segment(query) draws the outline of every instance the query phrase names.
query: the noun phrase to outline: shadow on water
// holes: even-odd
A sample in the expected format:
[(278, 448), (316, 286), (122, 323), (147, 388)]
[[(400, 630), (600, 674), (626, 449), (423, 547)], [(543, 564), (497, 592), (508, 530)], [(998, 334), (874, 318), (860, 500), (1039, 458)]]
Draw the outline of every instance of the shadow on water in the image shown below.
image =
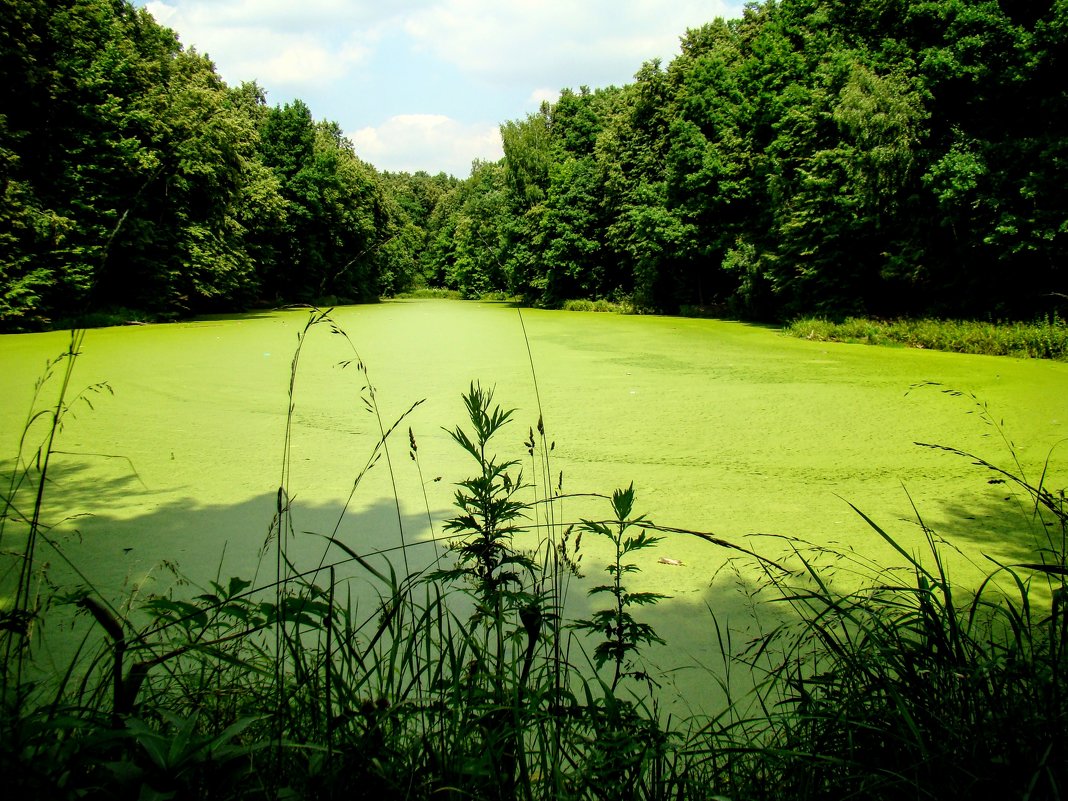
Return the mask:
[[(275, 577), (277, 494), (267, 491), (233, 503), (207, 503), (147, 489), (131, 466), (114, 457), (56, 453), (45, 505), (45, 520), (72, 568), (46, 546), (39, 549), (38, 562), (48, 565), (49, 580), (66, 590), (89, 584), (110, 601), (173, 590), (178, 597), (193, 597), (212, 580), (238, 576), (266, 587)], [(641, 562), (640, 589), (659, 590), (673, 597), (642, 613), (667, 643), (647, 650), (648, 662), (661, 682), (660, 700), (676, 718), (719, 713), (731, 701), (747, 695), (759, 677), (729, 659), (792, 614), (786, 604), (769, 602), (771, 594), (752, 560), (710, 545), (700, 551), (701, 564), (689, 561), (681, 566), (660, 563), (657, 557), (679, 555), (670, 537)], [(379, 598), (382, 585), (323, 535), (333, 535), (379, 570), (400, 575), (427, 567), (444, 549), (444, 543), (433, 544), (426, 510), (397, 509), (391, 498), (382, 498), (347, 511), (341, 503), (304, 500), (298, 491), (291, 500), (291, 525), (287, 541), (291, 560), (300, 572), (336, 562), (336, 580), (370, 611)], [(1011, 564), (1035, 559), (1035, 547), (1045, 543), (1043, 526), (1030, 518), (1027, 498), (1014, 498), (1003, 485), (986, 485), (987, 475), (977, 469), (974, 494), (970, 499), (923, 503), (919, 511), (948, 547), (975, 550)], [(830, 585), (848, 592), (856, 587), (859, 575), (853, 561), (861, 545), (835, 558), (834, 547), (819, 546), (823, 574)], [(571, 583), (567, 610), (572, 619), (587, 616), (594, 603), (586, 595), (587, 588), (604, 580), (603, 563), (587, 562), (584, 580)], [(73, 647), (77, 629), (60, 615), (51, 627), (49, 652), (58, 666)], [(744, 538), (726, 534), (726, 538), (776, 560), (792, 551), (785, 539), (772, 537)], [(916, 520), (874, 520), (891, 536), (914, 544), (922, 540)], [(441, 522), (453, 514), (452, 509), (432, 509), (433, 524), (440, 538)], [(4, 550), (13, 550), (18, 526), (5, 532)], [(907, 569), (903, 559), (872, 568)], [(0, 576), (0, 592), (11, 576), (7, 568)], [(982, 563), (977, 568), (990, 573), (995, 565)], [(0, 464), (0, 472), (10, 472), (11, 462)], [(401, 531), (409, 547), (401, 550)], [(326, 577), (310, 579), (325, 586)], [(195, 586), (180, 586), (185, 578)]]
[(175, 324), (237, 322), (257, 320), (274, 319), (281, 313), (288, 312), (301, 312), (306, 314), (314, 307), (301, 305), (274, 308), (252, 309), (241, 312), (218, 313), (198, 315), (193, 317), (174, 320)]
[[(38, 545), (38, 560), (50, 564), (49, 580), (61, 586), (88, 585), (104, 597), (115, 598), (129, 592), (162, 592), (168, 589), (176, 572), (199, 587), (215, 577), (238, 576), (266, 583), (274, 580), (277, 536), (275, 495), (264, 495), (230, 506), (199, 506), (191, 501), (170, 501), (141, 516), (115, 519), (102, 513), (72, 518), (48, 533), (49, 544)], [(286, 535), (287, 555), (299, 572), (335, 563), (340, 579), (366, 573), (352, 558), (327, 538), (333, 537), (385, 573), (389, 571), (388, 561), (401, 576), (406, 555), (411, 571), (422, 569), (436, 558), (435, 543), (427, 537), (425, 516), (402, 514), (408, 547), (401, 547), (396, 511), (391, 502), (383, 501), (346, 515), (339, 505), (298, 505), (291, 509), (291, 529)]]
[[(661, 699), (667, 709), (680, 718), (715, 716), (731, 706), (740, 711), (756, 701), (752, 693), (764, 673), (746, 662), (776, 627), (796, 625), (799, 616), (770, 578), (773, 573), (787, 586), (805, 592), (825, 592), (841, 598), (885, 586), (916, 587), (916, 568), (904, 554), (873, 550), (868, 544), (822, 539), (817, 543), (792, 536), (756, 535), (749, 537), (725, 537), (791, 570), (788, 575), (748, 557), (709, 547), (708, 564), (689, 563), (678, 567), (644, 564), (642, 570), (663, 588), (700, 587), (687, 591), (677, 590), (647, 617), (667, 643), (649, 650), (650, 663), (663, 672)], [(936, 559), (923, 533), (924, 524), (930, 529), (957, 602), (964, 608), (973, 601), (973, 592), (989, 577), (983, 593), (992, 601), (1001, 595), (1019, 605), (1020, 589), (1004, 565), (1028, 585), (1030, 603), (1038, 610), (1049, 609), (1054, 588), (1046, 575), (1024, 567), (1028, 563), (1052, 561), (1063, 549), (1060, 524), (1049, 512), (1036, 514), (1033, 497), (1012, 483), (987, 483), (988, 473), (976, 467), (976, 492), (969, 498), (957, 496), (951, 501), (933, 503), (929, 500), (913, 519), (872, 520), (907, 554), (937, 576)], [(817, 586), (806, 572), (805, 562), (818, 572), (822, 586)], [(698, 582), (673, 571), (703, 574)], [(763, 657), (769, 669), (775, 656), (770, 652)], [(670, 549), (670, 538), (659, 550)]]
[(1001, 487), (1001, 492), (990, 492), (988, 496), (967, 504), (947, 502), (940, 508), (944, 522), (933, 525), (936, 535), (950, 547), (970, 546), (980, 554), (977, 569), (989, 573), (997, 569), (999, 564), (1011, 567), (1029, 563), (1050, 562), (1051, 552), (1063, 551), (1060, 524), (1044, 509), (1036, 510), (1032, 499), (1018, 493), (1012, 494)]
[[(232, 576), (252, 582), (252, 588), (272, 592), (277, 578), (277, 495), (267, 493), (233, 504), (200, 504), (191, 499), (148, 500), (142, 513), (115, 515), (107, 513), (105, 496), (118, 497), (129, 481), (97, 485), (105, 510), (54, 521), (46, 508), (44, 538), (38, 541), (35, 562), (42, 597), (48, 600), (34, 661), (46, 675), (61, 675), (87, 635), (94, 640), (102, 636), (88, 617), (63, 600), (90, 594), (121, 610), (134, 610), (152, 595), (169, 595), (185, 601), (208, 591), (213, 580), (225, 586)], [(389, 498), (348, 511), (340, 504), (300, 502), (299, 497), (291, 503), (285, 543), (291, 571), (309, 583), (327, 586), (332, 565), (339, 597), (350, 599), (371, 615), (388, 588), (347, 552), (327, 539), (331, 535), (382, 574), (416, 572), (434, 563), (444, 545), (430, 539), (426, 515), (404, 511), (400, 516)], [(0, 597), (10, 596), (17, 573), (17, 552), (24, 541), (24, 528), (8, 524), (0, 557)], [(126, 611), (135, 627), (140, 615)], [(57, 492), (56, 509), (66, 501)], [(401, 547), (400, 527), (408, 547)]]
[[(50, 581), (60, 586), (89, 585), (106, 598), (116, 598), (132, 591), (163, 592), (173, 584), (176, 571), (199, 586), (218, 576), (273, 581), (277, 538), (279, 533), (279, 494), (269, 491), (231, 504), (214, 504), (147, 489), (130, 465), (111, 458), (115, 470), (101, 471), (98, 459), (54, 454), (42, 509), (43, 537), (38, 545), (37, 562), (48, 567)], [(438, 556), (431, 534), (426, 510), (400, 509), (390, 497), (346, 507), (342, 502), (305, 501), (297, 493), (285, 507), (284, 523), (288, 555), (300, 571), (333, 562), (349, 565), (354, 561), (327, 538), (333, 537), (388, 572), (387, 559), (403, 576), (406, 556), (409, 571), (422, 569)], [(15, 496), (14, 510), (5, 528), (3, 547), (9, 561), (24, 541), (25, 527), (16, 518), (31, 516), (35, 489), (27, 482)], [(9, 583), (13, 572), (6, 568), (0, 573), (0, 592)], [(12, 464), (0, 464), (5, 489)], [(352, 577), (363, 568), (346, 573), (339, 569), (339, 576)]]

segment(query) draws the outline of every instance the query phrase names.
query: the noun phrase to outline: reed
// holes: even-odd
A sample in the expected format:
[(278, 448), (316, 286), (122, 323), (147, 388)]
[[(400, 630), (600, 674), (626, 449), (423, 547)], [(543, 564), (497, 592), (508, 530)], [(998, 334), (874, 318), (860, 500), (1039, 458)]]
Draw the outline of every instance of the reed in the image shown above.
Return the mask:
[(1030, 323), (1015, 321), (981, 321), (918, 319), (879, 320), (863, 318), (848, 318), (839, 322), (818, 318), (804, 318), (793, 321), (784, 330), (791, 335), (808, 339), (879, 345), (897, 345), (974, 354), (997, 355), (1063, 360), (1068, 359), (1068, 324), (1055, 314), (1047, 318)]
[(637, 311), (633, 302), (627, 298), (616, 300), (600, 299), (579, 299), (565, 300), (561, 305), (562, 310), (570, 311), (633, 314)]

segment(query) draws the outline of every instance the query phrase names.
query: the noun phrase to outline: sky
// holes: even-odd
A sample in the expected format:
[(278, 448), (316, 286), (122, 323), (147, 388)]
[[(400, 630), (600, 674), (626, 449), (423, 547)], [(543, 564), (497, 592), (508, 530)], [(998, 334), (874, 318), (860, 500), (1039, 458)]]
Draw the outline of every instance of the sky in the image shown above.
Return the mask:
[(740, 18), (745, 0), (134, 0), (134, 5), (146, 7), (160, 23), (175, 30), (184, 46), (210, 56), (222, 78), (232, 86), (254, 79), (266, 92), (271, 106), (302, 99), (316, 119), (336, 121), (353, 142), (358, 157), (381, 170), (469, 175), (473, 159), (498, 160), (503, 154), (498, 125), (537, 111), (543, 100), (555, 101), (561, 89), (629, 84), (643, 63), (657, 57), (666, 64), (679, 52), (679, 39), (686, 31), (719, 17)]

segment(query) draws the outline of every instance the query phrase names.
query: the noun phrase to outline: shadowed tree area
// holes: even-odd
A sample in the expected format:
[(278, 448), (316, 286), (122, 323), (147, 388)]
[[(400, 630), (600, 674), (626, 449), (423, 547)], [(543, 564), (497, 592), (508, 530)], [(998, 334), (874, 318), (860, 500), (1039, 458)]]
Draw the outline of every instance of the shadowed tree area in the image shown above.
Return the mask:
[(228, 88), (208, 58), (180, 45), (174, 33), (124, 0), (5, 0), (0, 28), (0, 186), (4, 199), (0, 220), (0, 326), (10, 331), (52, 326), (73, 320), (158, 318), (320, 299), (368, 300), (408, 287), (419, 263), (410, 217), (376, 171), (359, 160), (336, 124), (316, 120), (303, 102), (268, 109), (262, 88), (252, 83)]
[(717, 20), (681, 33), (681, 52), (672, 62), (637, 65), (633, 83), (620, 87), (566, 89), (538, 112), (500, 125), (505, 157), (497, 163), (476, 162), (467, 178), (379, 172), (361, 160), (341, 130), (299, 101), (269, 109), (258, 85), (226, 86), (209, 61), (125, 0), (6, 0), (0, 35), (0, 190), (0, 327), (15, 331), (81, 321), (156, 318), (288, 303), (364, 301), (429, 285), (475, 297), (502, 292), (550, 308), (576, 298), (611, 301), (642, 311), (713, 313), (776, 321), (804, 314), (1035, 319), (1065, 314), (1068, 102), (1061, 77), (1068, 38), (1066, 2), (996, 3), (985, 0), (867, 0), (846, 6), (826, 0), (750, 3), (739, 20)]

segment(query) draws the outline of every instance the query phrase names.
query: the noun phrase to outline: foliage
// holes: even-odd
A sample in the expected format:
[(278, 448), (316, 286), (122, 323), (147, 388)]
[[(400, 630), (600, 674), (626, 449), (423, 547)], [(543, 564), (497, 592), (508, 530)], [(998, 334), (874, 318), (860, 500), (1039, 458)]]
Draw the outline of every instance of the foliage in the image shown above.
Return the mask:
[(634, 306), (629, 300), (624, 298), (618, 301), (602, 299), (594, 300), (568, 300), (563, 302), (561, 309), (569, 311), (602, 312), (634, 313)]
[(710, 310), (755, 319), (790, 319), (799, 315), (1026, 319), (1065, 311), (1066, 214), (1066, 97), (1058, 88), (1068, 27), (1065, 2), (1000, 4), (979, 0), (860, 2), (846, 10), (833, 0), (791, 0), (748, 4), (739, 20), (716, 19), (684, 32), (676, 59), (639, 65), (632, 83), (621, 87), (563, 89), (557, 101), (500, 126), (504, 159), (474, 163), (469, 177), (378, 172), (360, 159), (335, 123), (317, 120), (302, 100), (269, 109), (258, 85), (225, 86), (211, 63), (126, 0), (8, 1), (0, 41), (4, 86), (0, 93), (0, 328), (19, 331), (129, 308), (159, 318), (260, 304), (366, 301), (421, 287), (448, 288), (470, 298), (499, 293), (550, 308), (572, 298), (628, 298), (642, 311)]
[[(637, 621), (629, 611), (633, 607), (653, 605), (669, 596), (653, 592), (636, 592), (627, 590), (623, 576), (639, 571), (637, 564), (623, 561), (628, 555), (654, 546), (663, 538), (650, 535), (642, 526), (644, 518), (631, 518), (634, 501), (633, 484), (627, 490), (615, 490), (611, 499), (614, 520), (607, 522), (583, 520), (579, 530), (601, 536), (611, 540), (615, 559), (605, 567), (612, 580), (611, 584), (594, 586), (588, 590), (588, 596), (605, 595), (611, 596), (612, 605), (608, 608), (594, 611), (589, 619), (577, 622), (576, 627), (604, 636), (594, 649), (594, 662), (598, 669), (610, 661), (613, 666), (612, 689), (614, 690), (622, 677), (647, 678), (645, 672), (634, 667), (632, 660), (641, 646), (656, 643), (664, 643), (649, 624)], [(639, 529), (637, 533), (627, 536), (628, 530), (635, 527)]]
[(174, 33), (125, 0), (63, 0), (63, 2), (6, 2), (0, 37), (4, 112), (0, 117), (0, 184), (5, 200), (0, 217), (0, 327), (13, 331), (46, 326), (60, 319), (88, 320), (121, 307), (164, 318), (205, 311), (241, 308), (257, 302), (297, 302), (328, 295), (364, 300), (406, 288), (417, 274), (418, 222), (393, 200), (380, 175), (358, 160), (336, 124), (316, 121), (302, 102), (266, 109), (263, 90), (254, 84), (226, 87), (208, 58), (180, 45)]
[[(684, 307), (722, 310), (752, 318), (790, 318), (801, 314), (1027, 318), (1064, 311), (1064, 125), (1058, 121), (1064, 99), (1052, 79), (1068, 28), (1064, 3), (1030, 6), (1029, 13), (982, 1), (863, 3), (848, 13), (827, 0), (749, 4), (741, 20), (717, 20), (685, 32), (680, 55), (666, 67), (650, 61), (622, 88), (563, 90), (558, 101), (523, 119), (503, 124), (505, 188), (471, 184), (471, 191), (493, 193), (481, 212), (502, 237), (487, 240), (486, 280), (501, 281), (527, 302), (556, 307), (572, 296), (604, 300), (623, 293), (643, 310), (675, 312)], [(476, 285), (479, 277), (466, 272), (464, 283)]]

